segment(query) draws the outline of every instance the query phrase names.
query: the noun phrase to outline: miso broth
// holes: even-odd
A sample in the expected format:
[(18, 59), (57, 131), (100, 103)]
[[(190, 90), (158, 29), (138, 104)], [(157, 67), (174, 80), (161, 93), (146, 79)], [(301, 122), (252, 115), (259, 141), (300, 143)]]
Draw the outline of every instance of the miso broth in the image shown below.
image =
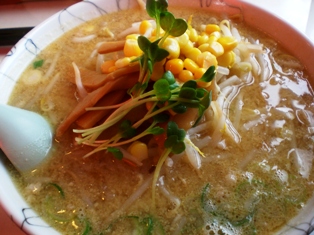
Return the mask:
[[(180, 154), (171, 154), (165, 161), (158, 177), (156, 191), (156, 206), (152, 207), (152, 180), (157, 161), (163, 151), (156, 144), (148, 145), (148, 158), (141, 161), (142, 166), (136, 166), (128, 161), (119, 160), (107, 151), (100, 151), (88, 157), (84, 158), (94, 147), (76, 143), (73, 128), (79, 128), (73, 123), (63, 135), (56, 138), (50, 159), (37, 169), (23, 177), (16, 177), (17, 184), (28, 203), (44, 219), (63, 234), (269, 234), (273, 234), (288, 223), (304, 206), (313, 193), (313, 133), (314, 121), (313, 92), (308, 81), (309, 77), (299, 61), (287, 53), (272, 39), (235, 19), (229, 24), (238, 30), (241, 40), (234, 49), (236, 57), (234, 65), (228, 67), (228, 74), (216, 74), (218, 92), (213, 92), (213, 99), (198, 126), (186, 129), (186, 151)], [(37, 67), (31, 64), (21, 77), (11, 97), (10, 104), (39, 112), (48, 118), (55, 128), (62, 122), (80, 100), (75, 84), (69, 82), (68, 78), (73, 72), (72, 61), (79, 67), (97, 71), (98, 62), (107, 58), (97, 56), (95, 49), (99, 42), (117, 40), (120, 33), (131, 26), (131, 22), (138, 22), (149, 18), (145, 11), (133, 10), (113, 13), (83, 24), (61, 37), (41, 52), (34, 61), (43, 61), (42, 66)], [(191, 24), (199, 33), (203, 25), (221, 22), (221, 18), (202, 11), (190, 9), (171, 9), (174, 15), (188, 20), (192, 14)], [(176, 119), (181, 128), (191, 121), (189, 115), (183, 115)], [(247, 44), (262, 46), (262, 53), (255, 53), (246, 48)], [(87, 42), (78, 39), (90, 35), (96, 36)], [(130, 116), (141, 116), (143, 112), (140, 108)], [(106, 134), (112, 134), (116, 129), (109, 129)], [(109, 54), (110, 59), (117, 55)], [(229, 83), (228, 78), (235, 80)], [(249, 56), (244, 60), (246, 52)]]

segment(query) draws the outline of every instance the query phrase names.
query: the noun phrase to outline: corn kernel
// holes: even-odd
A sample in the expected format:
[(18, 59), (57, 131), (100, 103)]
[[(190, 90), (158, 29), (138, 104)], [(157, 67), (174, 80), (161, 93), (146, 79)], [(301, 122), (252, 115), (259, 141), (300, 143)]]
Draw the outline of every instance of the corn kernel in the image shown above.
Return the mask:
[(177, 58), (176, 59), (172, 59), (167, 61), (165, 66), (166, 70), (168, 70), (172, 72), (174, 74), (178, 74), (183, 70), (184, 64), (182, 60)]
[(202, 52), (208, 51), (209, 43), (204, 43), (197, 48)]
[(144, 161), (143, 160), (148, 158), (148, 149), (146, 144), (142, 142), (138, 141), (134, 141), (128, 148), (128, 152), (140, 161)]
[(219, 65), (224, 67), (228, 67), (230, 68), (234, 65), (236, 56), (234, 52), (232, 51), (230, 51), (225, 53), (221, 56), (217, 57), (218, 66)]
[(217, 39), (221, 37), (221, 35), (222, 37), (221, 32), (216, 31), (212, 33), (208, 36), (213, 36), (217, 38)]
[(139, 30), (140, 34), (142, 34), (142, 35), (146, 33), (146, 31), (150, 28), (152, 28), (152, 23), (151, 25), (150, 21), (146, 20), (144, 20), (140, 23)]
[(220, 31), (220, 27), (218, 25), (214, 24), (207, 24), (205, 28), (205, 32), (208, 34), (210, 34), (217, 31), (219, 32)]
[(189, 38), (192, 42), (196, 42), (198, 39), (198, 31), (197, 33), (196, 29), (192, 28), (189, 30)]
[(189, 37), (187, 33), (186, 32), (180, 36), (175, 38), (178, 42), (181, 48), (188, 43), (189, 39)]
[(197, 68), (194, 72), (194, 79), (196, 80), (201, 78), (206, 71), (206, 69), (204, 68)]
[(124, 47), (124, 53), (126, 57), (139, 56), (143, 54), (142, 50), (140, 48), (136, 39), (126, 39), (126, 41)]
[(178, 41), (173, 38), (167, 38), (164, 42), (161, 47), (169, 52), (169, 54), (168, 58), (172, 59), (174, 58), (178, 58), (180, 54), (180, 47)]
[[(206, 69), (204, 68), (200, 68), (196, 70), (194, 74), (194, 79), (197, 80), (201, 78), (204, 74), (206, 71)], [(205, 88), (210, 86), (211, 84), (211, 82), (197, 81), (197, 85), (200, 87), (201, 87)]]
[(216, 36), (217, 35), (211, 34), (208, 39), (208, 42), (209, 44), (213, 42), (218, 40), (218, 38), (221, 38)]
[(201, 34), (198, 38), (197, 42), (199, 46), (203, 44), (208, 42), (209, 38), (210, 37), (206, 34), (202, 35)]
[(223, 47), (219, 42), (215, 41), (214, 40), (211, 44), (210, 42), (208, 49), (207, 47), (207, 51), (208, 51), (217, 57), (221, 56), (224, 52), (225, 52)]
[(131, 60), (129, 57), (123, 57), (125, 58), (121, 58), (116, 61), (115, 64), (116, 67), (119, 68), (125, 67), (129, 65)]
[(191, 59), (196, 62), (197, 58), (201, 53), (201, 51), (197, 48), (193, 48), (193, 49), (189, 51), (189, 52), (185, 54), (186, 57)]
[(179, 73), (178, 78), (179, 80), (183, 82), (190, 81), (188, 80), (193, 80), (194, 78), (194, 76), (192, 72), (188, 70), (183, 70)]
[(199, 67), (196, 62), (195, 62), (191, 59), (190, 58), (186, 58), (184, 61), (184, 68), (185, 68), (193, 73), (199, 68)]
[(211, 82), (197, 81), (197, 85), (200, 87), (205, 88), (209, 87), (211, 84)]
[(217, 67), (217, 60), (215, 56), (209, 52), (207, 51), (206, 51), (202, 53), (198, 56), (197, 60), (197, 64), (202, 68), (208, 69), (210, 66), (214, 66)]
[(229, 51), (233, 50), (238, 44), (237, 40), (233, 37), (227, 36), (225, 36), (220, 38), (219, 37), (218, 41), (223, 47), (226, 52)]
[(139, 34), (130, 34), (126, 36), (126, 39), (132, 39), (137, 40), (139, 36)]
[[(153, 29), (152, 34), (153, 36), (157, 36), (157, 29), (155, 29), (157, 28)], [(164, 35), (165, 32), (164, 31), (161, 27), (160, 29), (160, 30), (159, 34), (160, 33), (159, 37), (163, 35)]]
[(189, 40), (188, 40), (186, 44), (181, 46), (180, 50), (182, 54), (186, 55), (186, 54), (190, 52), (194, 47), (193, 43)]
[(109, 61), (104, 61), (101, 66), (101, 69), (102, 73), (107, 74), (111, 72), (110, 68), (114, 66), (115, 66), (115, 60), (107, 60)]

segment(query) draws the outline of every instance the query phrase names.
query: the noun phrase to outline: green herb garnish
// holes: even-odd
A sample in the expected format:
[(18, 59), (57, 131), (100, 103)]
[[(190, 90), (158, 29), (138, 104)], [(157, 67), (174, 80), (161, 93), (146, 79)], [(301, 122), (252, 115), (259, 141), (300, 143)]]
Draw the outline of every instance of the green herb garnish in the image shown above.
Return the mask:
[(36, 69), (43, 66), (44, 60), (41, 59), (41, 60), (34, 61), (33, 64), (33, 68)]

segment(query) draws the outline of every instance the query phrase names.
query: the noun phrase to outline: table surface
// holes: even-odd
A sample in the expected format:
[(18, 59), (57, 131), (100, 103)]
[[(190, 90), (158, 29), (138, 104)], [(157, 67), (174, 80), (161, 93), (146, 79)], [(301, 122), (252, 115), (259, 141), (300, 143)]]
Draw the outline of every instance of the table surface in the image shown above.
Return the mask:
[[(59, 1), (61, 0), (47, 1), (23, 0), (22, 3), (16, 3), (22, 0), (10, 0), (6, 1), (6, 5), (0, 2), (0, 28), (22, 27), (35, 26), (53, 14), (78, 1), (76, 0), (67, 0)], [(302, 33), (306, 35), (314, 42), (314, 0), (256, 0), (242, 0), (251, 3), (265, 9), (284, 20), (288, 22), (294, 27)], [(25, 235), (25, 233), (18, 228), (7, 215), (4, 210), (0, 207), (0, 225), (1, 235)], [(10, 47), (0, 47), (0, 62), (8, 51), (10, 50)]]

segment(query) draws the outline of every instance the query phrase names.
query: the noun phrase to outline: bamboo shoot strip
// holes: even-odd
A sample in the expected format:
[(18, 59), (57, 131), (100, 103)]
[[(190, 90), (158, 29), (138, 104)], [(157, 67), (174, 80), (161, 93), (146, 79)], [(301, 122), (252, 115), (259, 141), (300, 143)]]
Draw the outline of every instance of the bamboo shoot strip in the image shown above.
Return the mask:
[(104, 54), (123, 50), (125, 44), (125, 40), (120, 40), (122, 41), (116, 41), (104, 42), (99, 46), (98, 51), (99, 54)]
[[(140, 67), (138, 63), (137, 63), (132, 64), (132, 65), (118, 69), (112, 72), (107, 75), (99, 73), (95, 71), (80, 67), (80, 73), (83, 86), (87, 89), (92, 90), (96, 89), (103, 85), (108, 81), (112, 80), (124, 75), (139, 71)], [(75, 79), (74, 72), (68, 72), (68, 76), (67, 78), (71, 83), (75, 84)]]
[(56, 136), (59, 137), (68, 129), (73, 122), (74, 122), (82, 115), (86, 112), (86, 108), (94, 106), (102, 97), (112, 91), (119, 90), (124, 89), (122, 90), (128, 89), (135, 85), (138, 79), (137, 73), (130, 75), (121, 76), (113, 80), (109, 80), (105, 85), (89, 93), (88, 94), (84, 99), (82, 99), (72, 111), (58, 127), (56, 131)]
[[(92, 127), (102, 119), (110, 112), (113, 110), (109, 109), (103, 109), (101, 110), (92, 110), (85, 113), (77, 119), (76, 123), (77, 123), (79, 127), (83, 129), (90, 128)], [(97, 103), (95, 107), (104, 106), (110, 106), (119, 103), (127, 93), (127, 91), (125, 90), (117, 90), (119, 91), (112, 92), (102, 97), (100, 101), (98, 102)]]

